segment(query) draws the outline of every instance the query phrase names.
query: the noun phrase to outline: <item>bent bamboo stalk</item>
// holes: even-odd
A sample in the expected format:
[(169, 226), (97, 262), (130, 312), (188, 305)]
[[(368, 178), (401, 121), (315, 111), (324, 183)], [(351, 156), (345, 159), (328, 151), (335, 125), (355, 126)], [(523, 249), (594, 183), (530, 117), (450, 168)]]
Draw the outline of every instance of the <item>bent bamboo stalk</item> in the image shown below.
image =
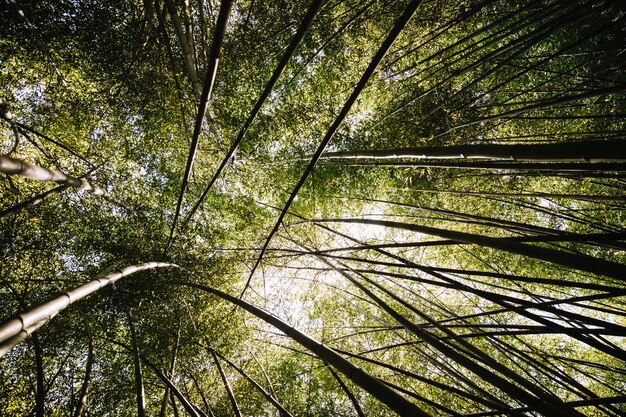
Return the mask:
[(19, 314), (0, 325), (0, 357), (7, 353), (13, 346), (25, 339), (28, 335), (36, 330), (73, 303), (112, 283), (113, 283), (126, 276), (140, 271), (157, 268), (168, 267), (179, 267), (174, 264), (155, 262), (150, 262), (143, 264), (128, 266), (119, 270), (97, 278), (85, 284), (63, 294), (26, 312)]
[(0, 172), (10, 175), (19, 175), (34, 180), (55, 182), (57, 184), (70, 186), (77, 189), (86, 191), (105, 198), (110, 199), (106, 191), (99, 186), (91, 183), (86, 178), (79, 178), (70, 176), (58, 170), (43, 167), (17, 159), (2, 155), (0, 155)]

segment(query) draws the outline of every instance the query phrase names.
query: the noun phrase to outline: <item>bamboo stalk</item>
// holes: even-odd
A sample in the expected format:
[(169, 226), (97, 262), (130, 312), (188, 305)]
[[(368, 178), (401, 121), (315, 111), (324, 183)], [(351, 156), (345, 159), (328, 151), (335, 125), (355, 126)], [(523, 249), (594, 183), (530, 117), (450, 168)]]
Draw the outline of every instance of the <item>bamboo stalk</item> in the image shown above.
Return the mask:
[(133, 359), (134, 366), (135, 384), (136, 395), (137, 417), (146, 417), (145, 404), (145, 397), (143, 379), (141, 364), (140, 353), (134, 324), (129, 312), (126, 314), (130, 330), (131, 336)]
[[(178, 327), (177, 331), (176, 340), (172, 354), (172, 357), (170, 363), (170, 368), (169, 373), (170, 377), (173, 377), (175, 370), (177, 355), (179, 347), (180, 339), (181, 324), (181, 320), (179, 319)], [(166, 385), (166, 387), (164, 391), (164, 395), (161, 404), (161, 408), (159, 416), (162, 417), (166, 417), (167, 406), (169, 395), (169, 386)]]
[(67, 185), (62, 185), (52, 189), (38, 195), (34, 197), (2, 211), (0, 213), (0, 219), (16, 213), (26, 208), (32, 207), (39, 204), (45, 200), (59, 193), (68, 187)]
[(54, 169), (46, 168), (17, 159), (6, 156), (0, 155), (0, 172), (10, 175), (16, 175), (35, 180), (53, 182), (89, 192), (101, 196), (108, 196), (105, 190), (99, 186), (91, 183), (86, 179), (73, 177)]
[[(175, 213), (166, 247), (166, 252), (169, 249), (178, 220), (184, 195), (187, 188), (189, 179), (197, 151), (200, 132), (202, 128), (204, 118), (208, 111), (216, 75), (224, 37), (232, 4), (232, 0), (223, 0), (221, 4), (217, 23), (211, 48), (209, 64), (203, 86), (200, 92), (200, 102), (195, 122), (194, 129), (184, 174), (183, 176)], [(165, 0), (169, 7), (173, 7), (171, 0)]]
[(88, 328), (88, 334), (89, 338), (88, 347), (87, 359), (85, 367), (85, 375), (81, 387), (79, 395), (79, 400), (77, 406), (73, 415), (75, 417), (82, 417), (87, 405), (87, 399), (91, 373), (94, 361), (93, 348), (93, 339), (91, 333)]
[(210, 350), (217, 368), (221, 377), (222, 381), (232, 406), (234, 413), (236, 417), (242, 417), (241, 411), (239, 407), (231, 387), (227, 377), (222, 368), (218, 358), (214, 350)]
[[(200, 417), (197, 412), (197, 407), (186, 398), (167, 376), (155, 365), (143, 355), (139, 355), (140, 359), (154, 371), (158, 378), (162, 380), (170, 389), (171, 399), (175, 397), (179, 400), (187, 412), (192, 417)], [(107, 340), (132, 352), (132, 347), (108, 338)], [(175, 415), (178, 415), (178, 410), (173, 400), (172, 402), (173, 409)]]
[(615, 262), (580, 254), (574, 254), (547, 248), (519, 243), (511, 239), (504, 239), (500, 240), (491, 237), (413, 224), (390, 221), (366, 219), (325, 219), (323, 220), (316, 220), (312, 222), (339, 222), (374, 225), (397, 228), (454, 240), (527, 256), (570, 268), (606, 276), (623, 281), (626, 274), (626, 266)]
[[(485, 144), (421, 147), (374, 150), (360, 150), (336, 152), (329, 152), (322, 155), (321, 159), (401, 159), (405, 158), (418, 159), (459, 159), (463, 160), (482, 159), (524, 162), (626, 162), (626, 141), (620, 140), (593, 140), (542, 144), (516, 144), (512, 145), (492, 144)], [(301, 158), (305, 160), (309, 158)]]
[(0, 325), (0, 357), (18, 343), (26, 338), (28, 334), (40, 327), (73, 303), (124, 277), (140, 271), (157, 268), (168, 267), (179, 267), (174, 264), (155, 262), (150, 262), (148, 263), (128, 266), (118, 271), (100, 276), (89, 282), (72, 290), (68, 291), (61, 295), (28, 311), (19, 314), (13, 318), (6, 321)]
[[(476, 362), (472, 360), (467, 356), (445, 344), (439, 339), (423, 329), (417, 326), (377, 296), (370, 290), (346, 272), (337, 271), (347, 279), (377, 304), (380, 308), (391, 316), (408, 330), (425, 341), (446, 356), (477, 375), (485, 381), (502, 390), (512, 397), (517, 399), (526, 404), (534, 410), (541, 412), (546, 415), (574, 415), (582, 417), (582, 414), (570, 410), (556, 397), (543, 391), (528, 381), (519, 377), (507, 368), (484, 354), (477, 355), (494, 369), (510, 378), (532, 392), (532, 394), (524, 390)], [(402, 302), (405, 307), (412, 307), (409, 303)], [(415, 308), (411, 308), (413, 312), (418, 312)], [(423, 318), (428, 316), (420, 312)], [(455, 336), (450, 332), (446, 332), (451, 336)], [(464, 347), (470, 347), (466, 343)]]

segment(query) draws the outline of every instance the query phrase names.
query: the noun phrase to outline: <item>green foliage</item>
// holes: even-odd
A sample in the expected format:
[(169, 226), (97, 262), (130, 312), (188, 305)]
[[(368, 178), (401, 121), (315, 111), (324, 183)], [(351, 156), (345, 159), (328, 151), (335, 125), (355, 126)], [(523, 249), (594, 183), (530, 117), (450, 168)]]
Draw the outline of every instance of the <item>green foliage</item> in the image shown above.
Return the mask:
[[(319, 159), (255, 270), (251, 271), (278, 216), (317, 148), (379, 47), (410, 1), (329, 0), (325, 3), (217, 181), (207, 192), (207, 185), (239, 133), (305, 15), (309, 1), (236, 1), (231, 9), (212, 94), (178, 223), (169, 238), (200, 97), (190, 81), (204, 78), (221, 2), (173, 1), (180, 29), (165, 1), (18, 1), (0, 5), (0, 153), (90, 180), (109, 192), (109, 199), (68, 187), (26, 208), (18, 205), (55, 187), (50, 183), (2, 173), (0, 190), (0, 319), (4, 320), (90, 281), (102, 272), (150, 261), (174, 262), (182, 268), (147, 270), (127, 277), (76, 302), (0, 359), (0, 408), (6, 416), (36, 415), (37, 379), (44, 380), (45, 416), (73, 416), (84, 375), (90, 338), (95, 355), (85, 416), (130, 416), (136, 414), (134, 365), (127, 314), (132, 315), (144, 364), (147, 415), (159, 415), (165, 384), (147, 363), (164, 371), (184, 396), (210, 416), (234, 415), (211, 353), (212, 348), (241, 368), (295, 416), (357, 416), (352, 402), (322, 360), (265, 322), (221, 299), (181, 285), (184, 280), (210, 286), (242, 298), (293, 325), (384, 382), (430, 415), (460, 415), (493, 411), (498, 415), (620, 415), (626, 412), (623, 364), (626, 357), (623, 279), (560, 265), (558, 255), (575, 254), (586, 262), (603, 261), (625, 266), (624, 151), (626, 74), (623, 67), (626, 9), (616, 1), (425, 1), (396, 40), (328, 144), (328, 153), (439, 146), (529, 144), (540, 156), (543, 144), (612, 139), (615, 149), (610, 170), (600, 161), (548, 161), (544, 167), (531, 166), (532, 161), (473, 159), (451, 154), (449, 158)], [(524, 243), (528, 254), (444, 239), (395, 227), (343, 221), (349, 219), (390, 221)], [(243, 415), (276, 416), (281, 415), (251, 383), (225, 361), (221, 362)], [(338, 373), (367, 415), (393, 415), (392, 411), (346, 375)], [(472, 362), (516, 386), (533, 399), (477, 372)], [(536, 247), (554, 250), (555, 258), (541, 260), (531, 252)], [(40, 346), (44, 373), (38, 372), (34, 355)], [(183, 49), (192, 48), (191, 67)], [(175, 415), (170, 402), (165, 415)]]

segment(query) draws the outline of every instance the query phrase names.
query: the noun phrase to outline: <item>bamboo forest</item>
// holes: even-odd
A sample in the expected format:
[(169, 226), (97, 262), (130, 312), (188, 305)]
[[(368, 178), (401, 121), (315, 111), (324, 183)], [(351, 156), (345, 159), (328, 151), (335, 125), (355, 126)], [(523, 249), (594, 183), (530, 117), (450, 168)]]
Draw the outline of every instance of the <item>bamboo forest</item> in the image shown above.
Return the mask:
[(0, 416), (156, 416), (160, 417), (471, 416), (626, 416), (626, 1), (617, 0), (3, 0), (0, 9)]

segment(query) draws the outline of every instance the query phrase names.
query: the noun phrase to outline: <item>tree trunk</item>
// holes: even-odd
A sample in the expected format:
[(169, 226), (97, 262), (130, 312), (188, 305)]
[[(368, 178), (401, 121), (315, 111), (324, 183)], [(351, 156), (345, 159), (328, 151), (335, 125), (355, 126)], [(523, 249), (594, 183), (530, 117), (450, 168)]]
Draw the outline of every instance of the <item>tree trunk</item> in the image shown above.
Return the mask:
[[(334, 165), (347, 166), (370, 166), (400, 168), (401, 167), (424, 168), (436, 168), (470, 170), (495, 170), (498, 172), (491, 175), (510, 175), (517, 172), (511, 170), (521, 171), (521, 175), (529, 175), (534, 171), (540, 172), (544, 175), (563, 175), (566, 173), (580, 177), (606, 177), (610, 178), (614, 176), (622, 177), (622, 172), (626, 171), (626, 163), (619, 162), (520, 162), (501, 160), (499, 161), (476, 161), (464, 162), (432, 161), (415, 162), (413, 161), (396, 161), (386, 162), (376, 161), (354, 162), (335, 162)], [(501, 170), (509, 170), (509, 172), (501, 174)], [(605, 173), (605, 171), (614, 172), (618, 172), (618, 174)], [(326, 164), (332, 164), (330, 161)]]
[[(502, 390), (512, 397), (528, 405), (533, 409), (547, 415), (570, 415), (583, 416), (572, 409), (568, 409), (557, 397), (543, 391), (528, 381), (520, 377), (503, 365), (479, 351), (475, 351), (480, 359), (489, 362), (489, 366), (493, 366), (497, 371), (514, 379), (518, 383), (525, 388), (530, 390), (532, 394), (503, 378), (478, 362), (474, 361), (467, 356), (445, 344), (437, 337), (417, 326), (377, 296), (349, 274), (345, 272), (337, 271), (364, 293), (382, 309), (407, 329), (447, 357), (474, 373), (486, 382)], [(466, 349), (472, 346), (465, 344)], [(411, 306), (407, 303), (403, 303), (407, 307)], [(418, 311), (412, 308), (413, 313)], [(450, 332), (446, 332), (450, 335), (455, 336)], [(421, 317), (426, 317), (423, 313)]]
[(569, 199), (587, 201), (609, 201), (626, 202), (626, 196), (593, 195), (585, 194), (574, 194), (552, 193), (537, 192), (525, 193), (518, 193), (514, 192), (510, 193), (500, 192), (478, 192), (451, 190), (421, 189), (406, 189), (406, 191), (417, 193), (435, 193), (484, 198), (495, 197), (499, 197), (520, 198)]
[[(175, 395), (171, 390), (170, 392), (170, 400), (172, 407), (174, 415), (174, 417), (179, 417), (179, 413), (178, 408), (176, 404), (176, 399)], [(193, 417), (199, 417), (192, 414), (189, 414)]]
[(97, 195), (103, 195), (107, 193), (98, 186), (91, 185), (87, 180), (69, 176), (57, 170), (46, 168), (6, 156), (0, 156), (0, 172), (10, 175), (19, 175), (31, 179), (43, 181), (49, 181), (61, 184), (66, 184), (69, 186), (91, 192)]
[[(455, 338), (473, 358), (478, 358), (478, 363), (474, 360), (441, 341), (439, 337), (433, 335), (422, 327), (415, 324), (385, 302), (350, 274), (320, 256), (320, 260), (331, 267), (355, 286), (380, 308), (392, 317), (401, 325), (444, 355), (453, 361), (469, 370), (489, 384), (500, 389), (509, 395), (541, 412), (549, 412), (545, 415), (552, 415), (555, 411), (559, 413), (567, 410), (557, 398), (550, 395), (476, 348), (457, 338), (455, 334), (439, 325), (429, 317), (391, 292), (386, 293), (425, 320), (430, 324), (435, 325), (446, 334)], [(510, 382), (483, 365), (482, 363), (513, 380), (516, 384)], [(383, 289), (373, 281), (368, 280), (373, 285)], [(532, 394), (520, 388), (517, 384), (529, 390)], [(583, 416), (575, 413), (571, 415)], [(305, 249), (309, 249), (300, 244)]]
[[(594, 398), (565, 402), (566, 405), (573, 407), (581, 407), (597, 405), (604, 405), (621, 404), (626, 403), (626, 395), (621, 395), (619, 396), (608, 397), (600, 398)], [(502, 414), (500, 411), (494, 410), (495, 411), (479, 412), (466, 415), (469, 417), (479, 417), (498, 416)], [(512, 409), (517, 412), (528, 412), (532, 410), (530, 407), (520, 407), (518, 408)]]
[(200, 395), (200, 396), (207, 411), (209, 416), (213, 416), (213, 413), (211, 409), (205, 394), (203, 390), (201, 388), (199, 383), (197, 379), (194, 375), (193, 373), (188, 373), (188, 375), (192, 380), (196, 389)]

